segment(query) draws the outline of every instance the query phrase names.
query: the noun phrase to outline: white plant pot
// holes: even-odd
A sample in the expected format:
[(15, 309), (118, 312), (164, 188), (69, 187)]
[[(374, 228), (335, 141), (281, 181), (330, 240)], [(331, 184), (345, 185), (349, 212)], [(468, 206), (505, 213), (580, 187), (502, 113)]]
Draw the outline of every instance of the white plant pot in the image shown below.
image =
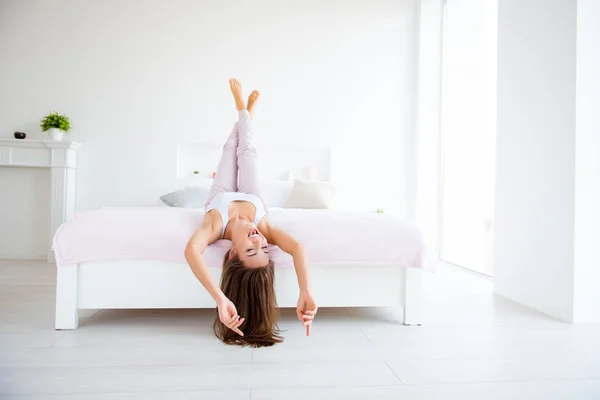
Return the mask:
[(62, 141), (64, 132), (61, 130), (57, 128), (51, 128), (48, 130), (50, 133), (52, 141), (53, 140), (58, 141)]

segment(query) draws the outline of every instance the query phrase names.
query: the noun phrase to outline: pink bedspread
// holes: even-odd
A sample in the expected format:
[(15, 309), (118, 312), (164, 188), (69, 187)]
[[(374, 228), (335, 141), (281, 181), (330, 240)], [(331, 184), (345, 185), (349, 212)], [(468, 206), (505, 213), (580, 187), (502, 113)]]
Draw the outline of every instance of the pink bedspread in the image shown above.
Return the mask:
[[(162, 208), (111, 208), (78, 213), (73, 218), (58, 229), (53, 244), (58, 267), (84, 262), (112, 260), (149, 260), (185, 263), (184, 250), (190, 236), (200, 226), (204, 212), (192, 209)], [(269, 218), (273, 224), (289, 232), (304, 245), (310, 264), (331, 266), (372, 265), (424, 268), (422, 243), (418, 231), (403, 221), (384, 214), (366, 213), (353, 213), (330, 210), (279, 209), (270, 211)], [(224, 254), (230, 248), (231, 242), (227, 240), (219, 240), (204, 252), (204, 257), (209, 266), (221, 266)], [(278, 267), (289, 267), (293, 265), (291, 257), (273, 245), (271, 249), (273, 259)]]

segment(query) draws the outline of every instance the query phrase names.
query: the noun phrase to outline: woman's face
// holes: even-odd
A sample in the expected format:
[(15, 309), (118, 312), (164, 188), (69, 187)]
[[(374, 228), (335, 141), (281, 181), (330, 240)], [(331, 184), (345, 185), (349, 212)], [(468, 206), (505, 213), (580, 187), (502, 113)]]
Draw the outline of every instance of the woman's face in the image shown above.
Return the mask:
[(263, 267), (267, 265), (269, 261), (269, 252), (267, 240), (258, 230), (255, 224), (241, 219), (236, 219), (230, 222), (232, 238), (232, 247), (233, 251), (243, 263), (245, 267), (252, 268)]

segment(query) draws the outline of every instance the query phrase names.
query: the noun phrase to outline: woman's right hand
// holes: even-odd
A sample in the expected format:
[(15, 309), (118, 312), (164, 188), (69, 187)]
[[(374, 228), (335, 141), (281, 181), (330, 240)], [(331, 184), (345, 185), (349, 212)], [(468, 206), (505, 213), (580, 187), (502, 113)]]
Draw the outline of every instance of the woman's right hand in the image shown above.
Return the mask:
[(237, 333), (241, 336), (244, 336), (243, 332), (238, 327), (244, 322), (244, 318), (240, 318), (237, 312), (235, 305), (225, 296), (217, 303), (219, 319), (223, 324)]

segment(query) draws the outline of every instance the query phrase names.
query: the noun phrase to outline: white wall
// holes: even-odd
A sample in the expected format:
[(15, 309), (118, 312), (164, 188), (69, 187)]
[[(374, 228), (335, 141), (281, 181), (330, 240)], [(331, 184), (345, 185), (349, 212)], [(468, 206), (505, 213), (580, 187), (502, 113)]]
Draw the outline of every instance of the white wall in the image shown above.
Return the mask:
[(597, 243), (600, 238), (600, 163), (598, 159), (600, 152), (600, 121), (597, 116), (600, 109), (600, 54), (598, 42), (600, 38), (600, 0), (578, 0), (577, 7), (577, 112), (575, 200), (575, 255), (574, 318), (575, 322), (600, 322), (600, 248)]
[(573, 296), (575, 136), (575, 66), (576, 44), (576, 2), (565, 0), (542, 2), (535, 0), (505, 0), (498, 3), (498, 115), (496, 155), (495, 246), (494, 283), (497, 293), (564, 320), (573, 320)]
[(129, 1), (7, 0), (0, 7), (0, 137), (10, 137), (15, 130), (26, 131), (31, 138), (44, 138), (38, 127), (39, 118), (52, 109), (69, 115), (73, 123), (72, 139), (84, 143), (79, 155), (77, 211), (107, 206), (141, 206), (158, 204), (158, 196), (175, 188), (177, 142), (191, 141), (221, 143), (230, 130), (235, 114), (227, 85), (228, 77), (236, 76), (251, 89), (257, 88), (263, 92), (256, 122), (260, 138), (275, 144), (308, 143), (334, 146), (337, 152), (335, 169), (341, 195), (349, 196), (351, 206), (384, 207), (406, 217), (408, 213), (410, 177), (414, 172), (414, 147), (416, 60), (416, 0), (312, 0), (300, 2), (268, 0), (251, 1)]

